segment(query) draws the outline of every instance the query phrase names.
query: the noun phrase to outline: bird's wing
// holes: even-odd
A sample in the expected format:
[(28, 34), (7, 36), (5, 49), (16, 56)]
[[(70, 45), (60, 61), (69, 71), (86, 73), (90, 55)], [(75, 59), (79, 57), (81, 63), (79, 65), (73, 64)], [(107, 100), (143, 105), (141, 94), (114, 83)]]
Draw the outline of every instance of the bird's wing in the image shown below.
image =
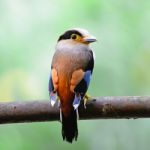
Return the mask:
[(53, 68), (52, 68), (49, 81), (49, 92), (56, 91), (58, 87), (58, 79), (57, 70)]
[(52, 79), (52, 76), (50, 72), (50, 74), (49, 83), (48, 88), (50, 94), (53, 90), (54, 92), (54, 87)]
[(75, 93), (75, 97), (74, 100), (73, 105), (75, 108), (76, 109), (79, 105), (81, 99), (83, 98), (87, 91), (90, 81), (93, 70), (94, 64), (93, 52), (91, 51), (89, 51), (89, 53), (87, 61), (87, 65), (85, 69), (80, 69), (76, 70), (73, 72), (70, 84), (71, 84), (70, 86), (70, 90)]
[(90, 82), (91, 76), (92, 75), (91, 70), (87, 70), (89, 71), (84, 72), (84, 75), (82, 79), (79, 83), (80, 84), (77, 84), (74, 90), (75, 93), (79, 93), (83, 96), (84, 96), (88, 88)]
[(57, 70), (53, 68), (52, 68), (49, 81), (49, 92), (51, 104), (53, 106), (55, 103), (57, 99), (57, 95), (56, 91), (58, 87), (58, 79)]
[(72, 75), (71, 81), (70, 84), (71, 82), (70, 90), (76, 92), (76, 93), (80, 93), (84, 95), (86, 92), (88, 88), (91, 77), (93, 71), (94, 63), (93, 52), (91, 51), (89, 51), (89, 53), (87, 61), (87, 65), (85, 69), (79, 69), (74, 71)]

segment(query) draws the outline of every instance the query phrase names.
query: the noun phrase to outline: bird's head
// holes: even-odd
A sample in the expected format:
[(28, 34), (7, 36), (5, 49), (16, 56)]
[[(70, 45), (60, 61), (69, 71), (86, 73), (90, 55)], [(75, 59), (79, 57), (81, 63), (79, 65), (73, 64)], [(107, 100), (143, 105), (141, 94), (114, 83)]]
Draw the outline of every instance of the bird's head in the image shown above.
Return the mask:
[(96, 40), (96, 38), (90, 34), (87, 30), (79, 28), (76, 28), (68, 30), (61, 35), (60, 36), (57, 42), (56, 46), (56, 50), (61, 50), (62, 52), (62, 50), (66, 51), (70, 50), (74, 51), (86, 49), (88, 50), (89, 48), (90, 43), (95, 42)]
[(64, 40), (73, 44), (78, 44), (76, 43), (81, 44), (89, 44), (96, 41), (96, 38), (90, 34), (87, 30), (79, 28), (76, 28), (68, 30), (59, 37), (58, 42), (62, 41), (63, 40)]

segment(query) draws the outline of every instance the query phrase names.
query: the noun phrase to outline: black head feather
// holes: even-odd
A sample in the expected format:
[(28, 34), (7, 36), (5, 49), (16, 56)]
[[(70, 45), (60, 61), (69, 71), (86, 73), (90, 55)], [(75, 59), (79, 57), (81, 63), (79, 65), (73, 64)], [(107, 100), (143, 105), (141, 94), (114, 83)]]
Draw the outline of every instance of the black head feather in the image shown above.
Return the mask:
[(75, 30), (69, 30), (67, 31), (59, 37), (58, 41), (68, 39), (70, 39), (72, 34), (76, 34), (80, 36), (82, 36), (82, 35), (79, 31)]

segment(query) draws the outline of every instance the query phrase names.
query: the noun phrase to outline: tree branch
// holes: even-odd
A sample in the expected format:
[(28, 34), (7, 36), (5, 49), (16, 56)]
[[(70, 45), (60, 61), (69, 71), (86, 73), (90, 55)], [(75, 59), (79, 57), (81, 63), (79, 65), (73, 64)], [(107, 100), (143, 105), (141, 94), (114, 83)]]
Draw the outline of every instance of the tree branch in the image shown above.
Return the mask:
[[(125, 119), (134, 118), (146, 118), (150, 117), (150, 96), (142, 96), (144, 97), (136, 96), (132, 96), (128, 97), (104, 97), (94, 98), (88, 101), (85, 109), (82, 103), (80, 107), (79, 106), (79, 111), (80, 119), (99, 119), (103, 118), (106, 119), (110, 118), (112, 119), (127, 118)], [(50, 101), (48, 100), (44, 101), (40, 100), (42, 101), (27, 101), (5, 102), (1, 102), (0, 105), (0, 124), (9, 123), (29, 122), (48, 121), (58, 121), (59, 119), (59, 108), (56, 106), (52, 108), (50, 105)]]

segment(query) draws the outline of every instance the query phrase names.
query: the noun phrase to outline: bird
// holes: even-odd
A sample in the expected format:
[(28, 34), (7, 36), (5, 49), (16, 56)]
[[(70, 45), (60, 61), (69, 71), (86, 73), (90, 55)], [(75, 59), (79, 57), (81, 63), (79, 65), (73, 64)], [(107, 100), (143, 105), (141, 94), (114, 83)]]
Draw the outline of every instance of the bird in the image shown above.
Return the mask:
[(90, 34), (86, 29), (78, 28), (73, 28), (66, 31), (62, 34), (59, 37), (55, 48), (55, 52), (52, 59), (50, 76), (49, 81), (49, 93), (51, 106), (54, 106), (57, 100), (58, 100), (60, 111), (60, 120), (62, 124), (62, 134), (63, 140), (67, 141), (67, 142), (71, 143), (75, 140), (76, 142), (78, 135), (78, 130), (77, 121), (79, 117), (78, 110), (81, 101), (84, 100), (86, 106), (86, 99), (88, 99), (88, 97), (86, 93), (88, 89), (91, 78), (93, 72), (94, 64), (94, 53), (91, 49), (89, 44), (97, 41), (95, 37)]

